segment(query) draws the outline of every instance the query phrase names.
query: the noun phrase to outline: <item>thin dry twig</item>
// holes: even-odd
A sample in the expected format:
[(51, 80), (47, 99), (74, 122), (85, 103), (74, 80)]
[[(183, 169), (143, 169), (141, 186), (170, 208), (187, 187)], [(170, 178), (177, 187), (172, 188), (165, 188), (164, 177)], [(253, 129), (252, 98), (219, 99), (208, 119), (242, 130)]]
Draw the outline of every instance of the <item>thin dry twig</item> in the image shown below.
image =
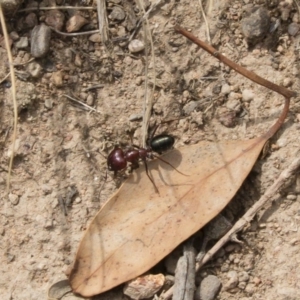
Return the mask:
[(191, 241), (188, 241), (184, 246), (183, 255), (184, 256), (180, 257), (177, 263), (175, 275), (175, 280), (173, 292), (173, 300), (194, 300), (195, 284), (195, 250), (192, 245)]
[(105, 46), (106, 46), (109, 38), (108, 33), (108, 20), (106, 12), (106, 1), (104, 0), (97, 0), (97, 11), (99, 28), (98, 32), (99, 32), (102, 38), (102, 41)]
[(211, 44), (211, 40), (210, 35), (209, 25), (207, 20), (205, 12), (202, 4), (202, 0), (198, 0), (199, 2), (199, 4), (203, 18), (205, 23), (206, 29), (206, 33), (209, 44)]
[(203, 259), (200, 263), (196, 265), (197, 272), (203, 265), (209, 261), (218, 250), (230, 240), (235, 237), (236, 233), (240, 231), (248, 224), (249, 224), (254, 217), (262, 207), (271, 202), (279, 191), (284, 187), (286, 187), (286, 182), (290, 180), (291, 176), (295, 174), (300, 167), (300, 157), (299, 159), (300, 149), (298, 155), (298, 157), (292, 161), (292, 163), (284, 170), (281, 173), (275, 182), (268, 188), (263, 196), (247, 211), (241, 219), (237, 221), (233, 227), (206, 253)]
[(147, 20), (149, 16), (149, 15), (160, 3), (166, 1), (164, 0), (158, 0), (156, 3), (152, 4), (148, 10), (147, 11), (143, 10), (144, 14), (139, 20), (138, 23), (129, 38), (129, 41), (131, 41), (135, 35), (137, 31), (140, 27), (143, 21)]
[(13, 60), (9, 42), (8, 34), (5, 20), (2, 8), (2, 6), (0, 3), (0, 20), (4, 37), (8, 58), (10, 71), (12, 88), (11, 90), (12, 92), (12, 96), (14, 111), (14, 120), (13, 133), (12, 148), (10, 155), (9, 168), (7, 178), (7, 192), (9, 191), (10, 185), (10, 181), (12, 169), (14, 154), (16, 137), (17, 135), (17, 127), (18, 113), (17, 109), (16, 92), (15, 72), (13, 64)]
[(102, 113), (100, 112), (94, 108), (74, 98), (68, 95), (65, 94), (61, 95), (83, 106), (86, 108), (87, 108), (91, 111), (97, 112), (98, 113)]
[(88, 35), (96, 33), (99, 33), (99, 29), (95, 30), (86, 31), (80, 32), (70, 33), (66, 33), (58, 30), (50, 26), (49, 26), (53, 31), (61, 35), (66, 36), (73, 36)]
[(98, 9), (96, 7), (88, 6), (89, 7), (81, 6), (52, 6), (50, 7), (39, 6), (35, 7), (31, 7), (18, 10), (17, 13), (24, 12), (34, 11), (39, 10), (75, 10), (94, 10)]
[(148, 91), (148, 55), (147, 48), (145, 51), (145, 90), (143, 108), (143, 113), (142, 136), (142, 147), (146, 148), (146, 142), (148, 130), (149, 123), (151, 114), (152, 106), (153, 95), (155, 90), (156, 84), (155, 58), (153, 40), (149, 25), (148, 16), (146, 13), (144, 6), (141, 0), (137, 0), (137, 3), (140, 9), (143, 11), (145, 19), (145, 24), (143, 24), (144, 32), (145, 45), (147, 45), (146, 40), (147, 42), (147, 36), (149, 36), (151, 50), (151, 54), (153, 65), (153, 83), (152, 90), (149, 94)]
[(10, 71), (1, 81), (0, 79), (0, 84), (4, 82), (10, 75)]

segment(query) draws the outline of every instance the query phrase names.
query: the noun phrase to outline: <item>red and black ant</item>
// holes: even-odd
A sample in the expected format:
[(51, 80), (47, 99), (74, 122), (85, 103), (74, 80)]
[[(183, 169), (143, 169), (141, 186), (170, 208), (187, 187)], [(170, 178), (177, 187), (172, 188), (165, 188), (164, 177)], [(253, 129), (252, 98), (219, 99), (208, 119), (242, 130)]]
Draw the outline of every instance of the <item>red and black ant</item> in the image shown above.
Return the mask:
[(139, 162), (141, 161), (144, 163), (147, 176), (152, 183), (157, 193), (159, 192), (153, 180), (149, 175), (147, 163), (147, 159), (152, 159), (157, 158), (162, 161), (166, 164), (170, 166), (179, 173), (185, 176), (187, 176), (178, 170), (168, 162), (159, 157), (155, 154), (153, 152), (160, 154), (172, 148), (175, 142), (174, 138), (172, 136), (165, 134), (161, 134), (151, 138), (148, 147), (146, 148), (139, 147), (134, 145), (129, 148), (125, 150), (117, 146), (112, 150), (108, 156), (107, 161), (108, 169), (116, 174), (119, 171), (127, 169), (127, 165), (129, 162), (132, 170), (139, 167)]

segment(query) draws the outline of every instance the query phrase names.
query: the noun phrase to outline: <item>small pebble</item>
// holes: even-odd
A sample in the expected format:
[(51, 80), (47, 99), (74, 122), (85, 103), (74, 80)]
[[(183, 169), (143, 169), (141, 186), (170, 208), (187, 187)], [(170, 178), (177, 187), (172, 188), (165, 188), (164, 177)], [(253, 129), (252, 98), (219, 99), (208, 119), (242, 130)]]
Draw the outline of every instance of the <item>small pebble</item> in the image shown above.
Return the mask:
[(218, 112), (218, 114), (217, 116), (220, 123), (226, 127), (231, 128), (235, 126), (236, 124), (236, 112), (234, 111), (232, 111), (225, 107), (221, 107)]
[(88, 19), (87, 21), (85, 18), (78, 14), (76, 14), (69, 19), (66, 24), (66, 31), (70, 33), (71, 32), (75, 32), (81, 29), (84, 25), (88, 23)]
[(53, 190), (51, 186), (46, 184), (42, 184), (41, 188), (44, 194), (45, 195), (50, 194), (52, 191)]
[(79, 54), (76, 54), (75, 57), (74, 64), (79, 67), (83, 66), (82, 65), (82, 61), (81, 58)]
[(221, 88), (221, 93), (225, 95), (229, 94), (231, 91), (231, 87), (227, 84), (223, 84)]
[(239, 282), (238, 287), (239, 288), (243, 290), (244, 290), (247, 284), (246, 282)]
[(16, 42), (15, 43), (16, 48), (21, 49), (27, 48), (29, 44), (28, 39), (27, 37), (22, 37)]
[(12, 31), (12, 33), (11, 31), (9, 35), (10, 37), (13, 41), (16, 41), (20, 38), (17, 32), (16, 31)]
[(297, 196), (292, 194), (288, 194), (290, 195), (287, 195), (287, 199), (290, 200), (294, 201), (295, 200), (297, 199)]
[(8, 195), (9, 201), (10, 201), (12, 205), (18, 205), (19, 201), (19, 199), (18, 195), (16, 195), (11, 193)]
[(299, 244), (299, 239), (297, 238), (293, 238), (293, 239), (289, 241), (290, 245), (294, 246)]
[(85, 92), (81, 92), (80, 95), (80, 99), (84, 100), (83, 101), (87, 99), (88, 95), (89, 94)]
[(1, 0), (1, 4), (4, 11), (4, 14), (9, 14), (7, 15), (14, 14), (15, 14), (18, 8), (23, 2), (22, 0)]
[(51, 29), (47, 26), (45, 24), (41, 24), (34, 27), (31, 34), (31, 55), (36, 58), (39, 58), (44, 56), (48, 53), (50, 45), (51, 31)]
[(215, 94), (220, 94), (222, 86), (220, 83), (218, 83), (214, 85), (212, 89), (212, 92)]
[(89, 38), (89, 42), (90, 41), (94, 43), (100, 43), (101, 41), (101, 37), (99, 33), (94, 33), (96, 34), (92, 34)]
[(82, 199), (80, 197), (76, 197), (74, 201), (74, 203), (78, 204), (82, 202)]
[(52, 76), (52, 80), (53, 84), (57, 87), (62, 87), (63, 85), (63, 76), (61, 71), (56, 71), (58, 72), (53, 72)]
[(242, 97), (243, 101), (248, 102), (252, 100), (253, 100), (254, 96), (254, 94), (252, 90), (246, 89), (242, 91)]
[(284, 49), (282, 45), (280, 45), (277, 47), (277, 51), (282, 54), (284, 51)]
[(257, 277), (254, 277), (252, 281), (256, 286), (260, 284), (261, 283), (261, 279)]
[(190, 115), (198, 106), (200, 104), (196, 101), (190, 101), (190, 102), (185, 105), (184, 104), (183, 110), (186, 115)]
[(208, 276), (204, 278), (201, 282), (200, 286), (197, 288), (196, 293), (196, 297), (195, 295), (196, 300), (212, 300), (216, 298), (221, 288), (221, 283), (218, 277), (217, 277), (213, 275), (208, 275)]
[(299, 13), (297, 12), (295, 13), (294, 14), (292, 18), (292, 22), (297, 23), (299, 23)]
[(247, 255), (246, 256), (243, 260), (243, 266), (245, 271), (249, 271), (253, 269), (254, 268), (254, 264), (255, 260), (253, 255), (251, 254)]
[(34, 61), (30, 63), (29, 63), (27, 67), (27, 70), (32, 77), (34, 78), (38, 78), (40, 77), (42, 72), (42, 68), (40, 64)]
[(238, 113), (241, 111), (242, 107), (240, 101), (235, 99), (229, 99), (226, 104), (226, 107), (231, 110), (233, 110)]
[(224, 273), (229, 271), (229, 264), (228, 263), (224, 263), (221, 267), (221, 272), (223, 272)]
[(288, 28), (288, 32), (291, 36), (295, 36), (298, 32), (300, 28), (299, 24), (292, 22), (294, 23), (289, 24)]
[(53, 228), (53, 220), (51, 219), (52, 220), (47, 220), (44, 226), (44, 228), (49, 230), (49, 229)]
[(249, 281), (249, 274), (245, 271), (243, 271), (239, 273), (239, 281), (241, 282), (245, 282)]
[(236, 287), (238, 284), (239, 283), (238, 274), (236, 271), (229, 271), (227, 274), (227, 278), (229, 279), (224, 286), (225, 291), (226, 290), (230, 290)]
[(164, 285), (165, 279), (164, 275), (163, 274), (151, 275), (152, 274), (148, 275), (141, 276), (129, 282), (125, 285), (123, 290), (124, 294), (128, 296), (133, 299), (145, 299), (153, 297), (162, 287)]
[(44, 104), (47, 109), (52, 109), (53, 105), (53, 101), (52, 100), (47, 98), (47, 100), (46, 98)]
[(242, 19), (241, 24), (241, 26), (242, 32), (248, 43), (253, 45), (257, 43), (262, 40), (269, 30), (270, 26), (270, 18), (268, 12), (268, 10), (262, 7), (253, 7), (246, 17)]
[(283, 82), (283, 86), (286, 87), (290, 87), (291, 86), (293, 82), (291, 78), (287, 77), (285, 78), (284, 78)]
[(136, 53), (141, 51), (144, 50), (145, 46), (143, 42), (137, 39), (132, 40), (129, 44), (128, 47), (128, 48), (131, 53)]
[(141, 120), (143, 118), (142, 114), (133, 114), (129, 116), (129, 121), (132, 121), (130, 122)]
[(50, 10), (45, 13), (45, 22), (47, 25), (52, 27), (59, 31), (61, 31), (63, 27), (65, 19), (65, 16), (63, 12), (59, 10)]
[(32, 29), (30, 28), (32, 28), (38, 24), (38, 20), (36, 14), (32, 12), (28, 14), (25, 18), (24, 23), (25, 27)]
[(125, 14), (124, 10), (120, 7), (118, 6), (114, 6), (110, 15), (109, 14), (109, 18), (113, 20), (120, 21), (124, 20), (126, 15)]
[(90, 106), (93, 106), (94, 104), (94, 98), (93, 94), (89, 93), (86, 99), (86, 104)]
[(191, 122), (196, 123), (198, 126), (203, 125), (203, 112), (199, 111), (194, 111), (190, 114), (192, 119)]

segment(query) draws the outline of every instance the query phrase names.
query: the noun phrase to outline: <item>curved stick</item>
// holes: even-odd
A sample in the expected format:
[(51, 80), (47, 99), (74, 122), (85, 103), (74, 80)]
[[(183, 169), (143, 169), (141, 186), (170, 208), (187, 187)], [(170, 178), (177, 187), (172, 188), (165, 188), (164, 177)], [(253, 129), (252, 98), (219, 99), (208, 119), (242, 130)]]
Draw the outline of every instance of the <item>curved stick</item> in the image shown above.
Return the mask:
[(234, 62), (229, 59), (220, 53), (213, 47), (198, 39), (192, 34), (186, 30), (177, 25), (174, 28), (177, 32), (183, 35), (203, 49), (215, 57), (229, 67), (242, 75), (256, 83), (276, 92), (280, 94), (285, 97), (285, 104), (282, 112), (275, 124), (262, 136), (265, 138), (269, 138), (273, 136), (283, 123), (286, 117), (289, 110), (290, 98), (296, 96), (297, 94), (296, 92), (286, 89), (285, 87), (279, 86), (259, 76), (253, 72), (248, 70)]

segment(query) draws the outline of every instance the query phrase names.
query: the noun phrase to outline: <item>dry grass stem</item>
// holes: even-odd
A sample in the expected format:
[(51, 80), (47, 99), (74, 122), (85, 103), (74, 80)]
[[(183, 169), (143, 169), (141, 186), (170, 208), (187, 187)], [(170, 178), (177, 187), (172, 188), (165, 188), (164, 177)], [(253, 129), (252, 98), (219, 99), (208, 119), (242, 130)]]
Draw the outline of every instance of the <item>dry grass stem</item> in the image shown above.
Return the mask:
[(210, 32), (209, 27), (209, 26), (206, 16), (202, 3), (202, 0), (198, 0), (199, 2), (199, 4), (201, 11), (205, 24), (206, 28), (206, 32), (208, 43), (211, 44)]
[(102, 38), (102, 41), (105, 46), (106, 46), (109, 38), (108, 33), (108, 20), (106, 10), (106, 1), (104, 0), (97, 0), (97, 11), (99, 28), (98, 32), (99, 32)]
[(73, 36), (88, 35), (96, 33), (100, 33), (99, 32), (98, 28), (97, 30), (86, 31), (82, 32), (68, 33), (62, 32), (50, 26), (49, 26), (53, 31), (61, 35), (66, 36)]
[(12, 150), (10, 154), (9, 169), (8, 168), (7, 183), (7, 192), (9, 192), (10, 185), (10, 181), (12, 169), (14, 154), (15, 144), (17, 133), (17, 127), (18, 113), (17, 109), (16, 92), (15, 72), (13, 64), (13, 60), (9, 42), (9, 39), (6, 24), (2, 8), (2, 6), (0, 3), (0, 20), (4, 37), (8, 58), (10, 71), (12, 88), (11, 86), (13, 104), (14, 110), (13, 134), (12, 139)]
[(49, 7), (39, 6), (37, 7), (33, 7), (21, 9), (17, 11), (17, 13), (24, 12), (34, 11), (41, 10), (71, 10), (69, 9), (78, 10), (95, 10), (98, 8), (90, 6), (86, 7), (82, 6), (55, 6)]
[(89, 105), (86, 104), (68, 95), (65, 94), (61, 95), (81, 105), (91, 111), (97, 112), (98, 113), (102, 113), (100, 112), (94, 108), (89, 106)]
[(10, 71), (1, 81), (0, 79), (0, 84), (2, 84), (10, 75)]
[[(282, 188), (286, 187), (286, 184), (290, 179), (296, 172), (300, 167), (300, 159), (299, 157), (293, 160), (291, 164), (284, 170), (281, 173), (277, 179), (273, 184), (273, 185), (269, 187), (265, 193), (244, 215), (241, 219), (237, 221), (235, 225), (215, 244), (213, 248), (208, 251), (201, 262), (196, 265), (197, 272), (203, 265), (209, 261), (218, 250), (230, 240), (235, 237), (236, 233), (240, 232), (248, 224), (249, 224), (254, 217), (258, 212), (261, 209), (268, 204), (274, 199), (276, 195)], [(300, 154), (300, 149), (298, 155)]]
[[(143, 113), (142, 136), (142, 147), (146, 147), (146, 142), (148, 134), (148, 129), (151, 113), (153, 102), (153, 95), (155, 90), (156, 84), (155, 60), (153, 40), (149, 25), (148, 16), (146, 13), (144, 6), (141, 0), (137, 0), (138, 8), (144, 12), (145, 22), (143, 23), (144, 35), (144, 40), (146, 49), (145, 50), (145, 90), (143, 108)], [(153, 64), (153, 84), (152, 89), (150, 93), (148, 91), (148, 78), (149, 80), (148, 70), (149, 62), (147, 48), (147, 36), (150, 42), (151, 56)]]

